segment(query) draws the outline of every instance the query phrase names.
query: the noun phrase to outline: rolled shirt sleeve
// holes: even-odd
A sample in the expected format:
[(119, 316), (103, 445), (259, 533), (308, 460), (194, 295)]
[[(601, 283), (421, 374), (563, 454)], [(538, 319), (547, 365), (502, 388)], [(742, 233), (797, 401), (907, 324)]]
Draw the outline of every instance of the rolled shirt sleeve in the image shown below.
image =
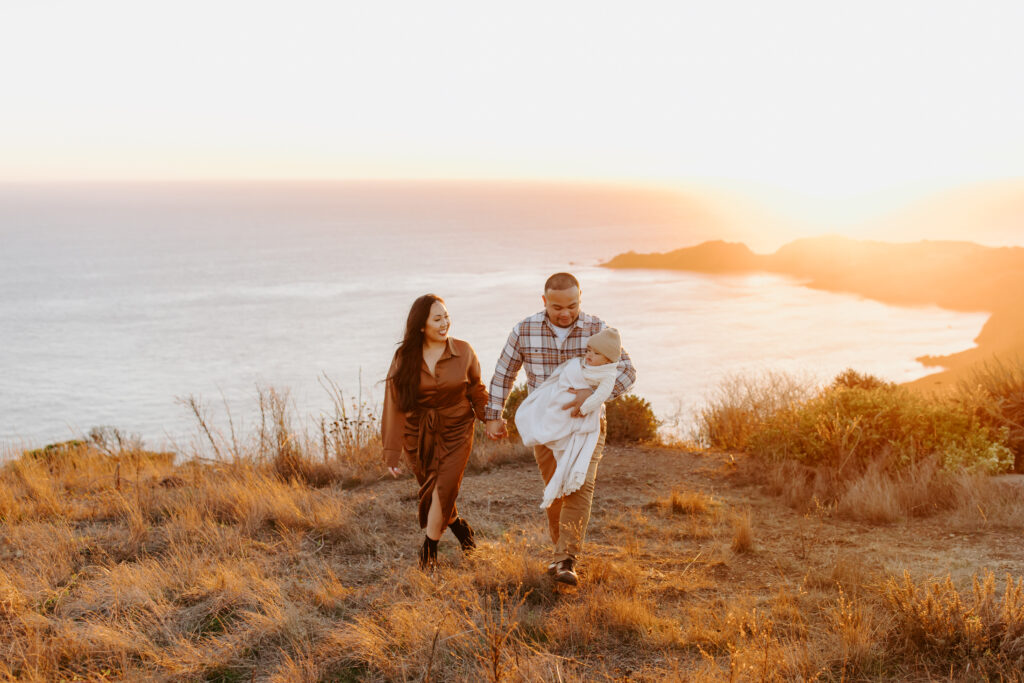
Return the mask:
[(631, 359), (625, 349), (622, 349), (620, 359), (617, 365), (619, 371), (615, 383), (610, 399), (614, 399), (630, 390), (635, 383), (637, 374)]

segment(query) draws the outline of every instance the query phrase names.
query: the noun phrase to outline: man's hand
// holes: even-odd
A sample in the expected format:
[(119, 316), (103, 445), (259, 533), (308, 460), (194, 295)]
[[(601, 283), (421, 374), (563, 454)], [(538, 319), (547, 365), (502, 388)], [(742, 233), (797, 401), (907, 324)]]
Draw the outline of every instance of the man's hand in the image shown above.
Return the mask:
[(574, 400), (561, 406), (565, 410), (572, 410), (571, 415), (573, 417), (583, 417), (583, 416), (579, 409), (589, 396), (593, 394), (593, 389), (570, 389), (567, 390), (571, 392), (576, 396)]
[(507, 437), (508, 433), (506, 423), (502, 417), (494, 420), (490, 420), (486, 422), (486, 434), (489, 439), (496, 441)]
[(388, 471), (393, 478), (397, 478), (402, 472), (401, 468), (397, 466), (393, 467), (388, 467)]

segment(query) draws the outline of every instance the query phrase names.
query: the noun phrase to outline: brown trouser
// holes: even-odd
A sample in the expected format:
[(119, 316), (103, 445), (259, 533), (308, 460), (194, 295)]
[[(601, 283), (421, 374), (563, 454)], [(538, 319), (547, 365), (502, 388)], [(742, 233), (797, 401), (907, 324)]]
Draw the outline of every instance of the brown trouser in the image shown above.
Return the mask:
[[(568, 558), (575, 560), (580, 553), (589, 521), (594, 490), (597, 468), (603, 453), (606, 435), (606, 422), (602, 415), (600, 435), (592, 457), (583, 486), (578, 490), (554, 501), (547, 509), (550, 536), (554, 545), (553, 561), (558, 562)], [(555, 472), (557, 464), (552, 451), (544, 445), (534, 446), (534, 455), (546, 486)]]

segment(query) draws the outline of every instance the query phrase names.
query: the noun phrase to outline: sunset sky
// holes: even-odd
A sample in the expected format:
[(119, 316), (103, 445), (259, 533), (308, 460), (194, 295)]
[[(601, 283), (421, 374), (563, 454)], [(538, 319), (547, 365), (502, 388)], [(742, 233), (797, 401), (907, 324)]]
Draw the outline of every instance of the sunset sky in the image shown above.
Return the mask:
[(527, 178), (746, 186), (802, 196), (808, 203), (919, 191), (974, 182), (1024, 178), (1024, 3), (1011, 1), (973, 3), (924, 1), (827, 3), (817, 1), (684, 3), (678, 2), (336, 2), (181, 1), (177, 2), (21, 0), (0, 5), (0, 60), (4, 92), (0, 118), (0, 180), (279, 178)]

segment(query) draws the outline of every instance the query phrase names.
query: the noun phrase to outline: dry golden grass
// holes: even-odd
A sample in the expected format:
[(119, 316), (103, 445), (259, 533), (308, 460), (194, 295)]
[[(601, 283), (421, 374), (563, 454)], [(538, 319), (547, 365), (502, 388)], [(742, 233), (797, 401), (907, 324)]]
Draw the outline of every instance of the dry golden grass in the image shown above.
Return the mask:
[(839, 655), (842, 661), (842, 670), (862, 671), (868, 667), (880, 648), (879, 639), (883, 632), (878, 607), (869, 601), (848, 597), (840, 586), (836, 599), (828, 605), (825, 613), (828, 630), (838, 642)]
[(668, 501), (668, 505), (673, 513), (694, 515), (707, 513), (715, 504), (713, 498), (702, 492), (696, 491), (688, 491), (682, 492), (674, 488)]
[[(990, 576), (981, 576), (973, 593), (950, 585), (888, 578), (883, 566), (824, 541), (833, 510), (820, 507), (801, 519), (807, 527), (804, 555), (788, 567), (793, 540), (780, 550), (750, 502), (724, 490), (731, 476), (713, 468), (689, 481), (646, 460), (687, 456), (666, 451), (608, 453), (578, 590), (557, 590), (545, 572), (548, 546), (542, 514), (535, 507), (540, 484), (534, 467), (520, 464), (514, 450), (503, 468), (491, 461), (467, 477), (463, 493), (481, 544), (473, 556), (463, 557), (450, 537), (444, 538), (439, 569), (426, 575), (415, 568), (414, 482), (352, 474), (372, 441), (352, 446), (353, 461), (296, 436), (279, 439), (268, 429), (274, 449), (231, 452), (233, 439), (216, 442), (231, 457), (222, 462), (146, 453), (135, 444), (106, 450), (89, 443), (13, 460), (0, 469), (0, 680), (532, 681), (907, 680), (968, 676), (982, 664), (990, 677), (1017, 681), (1022, 627), (1020, 578), (999, 596)], [(613, 477), (616, 460), (629, 458), (621, 467), (639, 476), (633, 489)], [(953, 636), (961, 644), (943, 659), (934, 653)], [(1000, 504), (989, 496), (969, 499), (990, 512)], [(322, 466), (334, 474), (321, 479), (309, 474)], [(281, 466), (281, 452), (293, 456), (290, 469)], [(644, 488), (647, 476), (664, 489)], [(981, 490), (965, 479), (966, 492)]]
[(753, 533), (749, 510), (734, 511), (730, 516), (730, 520), (733, 532), (731, 548), (734, 552), (741, 553), (747, 553), (753, 551)]
[(752, 436), (773, 413), (795, 402), (808, 398), (813, 392), (813, 385), (808, 379), (777, 372), (768, 372), (752, 376), (733, 375), (724, 379), (708, 399), (698, 418), (695, 437), (697, 441), (726, 450), (744, 450), (748, 445)]
[(946, 514), (953, 528), (960, 530), (975, 530), (987, 528), (1018, 528), (1024, 525), (1024, 486), (982, 474), (966, 472), (953, 473), (942, 471), (931, 458), (898, 472), (887, 470), (881, 462), (872, 463), (863, 473), (847, 479), (836, 478), (834, 471), (824, 467), (809, 467), (793, 461), (766, 462), (749, 458), (743, 460), (741, 479), (761, 484), (769, 492), (782, 498), (786, 504), (798, 510), (807, 511), (823, 506), (843, 518), (874, 524), (887, 524), (915, 518)]
[(534, 462), (533, 449), (523, 446), (518, 437), (495, 442), (488, 439), (484, 432), (483, 423), (477, 422), (475, 431), (473, 448), (467, 468), (468, 471), (473, 473), (486, 472), (506, 464), (522, 462)]
[(1024, 579), (1008, 576), (1004, 578), (1002, 593), (998, 595), (995, 577), (990, 571), (973, 576), (970, 592), (959, 591), (950, 577), (918, 583), (905, 571), (902, 578), (890, 577), (884, 587), (885, 600), (893, 615), (898, 628), (892, 635), (897, 645), (911, 652), (958, 662), (966, 660), (982, 671), (997, 674), (1009, 665), (1019, 672), (1024, 668)]

